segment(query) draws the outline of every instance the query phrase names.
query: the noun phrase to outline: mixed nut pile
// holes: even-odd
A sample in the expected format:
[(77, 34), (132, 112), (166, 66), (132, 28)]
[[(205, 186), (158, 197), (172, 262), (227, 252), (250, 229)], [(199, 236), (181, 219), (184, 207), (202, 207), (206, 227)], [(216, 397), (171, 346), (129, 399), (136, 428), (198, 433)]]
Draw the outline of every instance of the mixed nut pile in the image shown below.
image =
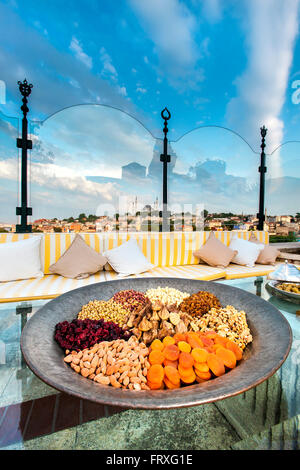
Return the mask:
[(64, 321), (55, 326), (55, 339), (65, 352), (64, 361), (70, 365), (74, 371), (100, 384), (139, 391), (153, 389), (174, 388), (193, 383), (211, 379), (235, 367), (237, 361), (241, 359), (246, 345), (253, 340), (248, 326), (245, 312), (236, 310), (233, 306), (222, 307), (218, 298), (210, 292), (200, 291), (192, 295), (169, 287), (149, 288), (145, 293), (132, 290), (119, 291), (109, 300), (92, 300), (81, 308), (77, 318), (70, 322)]

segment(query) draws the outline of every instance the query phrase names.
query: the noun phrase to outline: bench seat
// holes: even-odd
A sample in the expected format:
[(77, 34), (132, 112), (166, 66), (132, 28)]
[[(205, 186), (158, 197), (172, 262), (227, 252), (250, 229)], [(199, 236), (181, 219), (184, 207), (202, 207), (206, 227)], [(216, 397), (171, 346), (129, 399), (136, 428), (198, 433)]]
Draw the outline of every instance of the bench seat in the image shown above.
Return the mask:
[(269, 265), (261, 265), (257, 264), (253, 267), (242, 266), (235, 264), (231, 264), (225, 269), (226, 273), (226, 279), (232, 279), (245, 278), (250, 277), (263, 276), (267, 275), (275, 270), (277, 266)]
[[(42, 299), (51, 299), (71, 290), (84, 286), (99, 282), (106, 282), (104, 281), (119, 279), (118, 275), (113, 271), (102, 271), (84, 279), (78, 280), (65, 278), (59, 275), (45, 275), (41, 278), (23, 280), (0, 283), (0, 303), (11, 302), (26, 301)], [(230, 279), (265, 275), (274, 270), (274, 266), (267, 266), (257, 265), (253, 268), (249, 268), (232, 264), (228, 268), (224, 269), (216, 268), (205, 265), (190, 265), (180, 266), (158, 267), (144, 273), (129, 277), (173, 277), (204, 280)]]

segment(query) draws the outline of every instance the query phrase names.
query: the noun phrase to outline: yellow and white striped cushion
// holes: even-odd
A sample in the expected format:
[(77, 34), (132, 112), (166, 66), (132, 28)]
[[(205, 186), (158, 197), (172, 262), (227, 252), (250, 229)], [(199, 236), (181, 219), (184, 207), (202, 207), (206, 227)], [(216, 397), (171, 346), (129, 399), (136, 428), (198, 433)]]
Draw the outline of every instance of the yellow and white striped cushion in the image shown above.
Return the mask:
[[(199, 260), (193, 256), (193, 252), (204, 244), (209, 236), (209, 232), (201, 231), (196, 232), (167, 232), (163, 233), (155, 232), (137, 232), (111, 233), (107, 232), (95, 233), (79, 233), (90, 246), (100, 253), (118, 246), (127, 241), (130, 237), (134, 237), (137, 241), (146, 258), (154, 265), (159, 267), (197, 265)], [(34, 236), (42, 236), (42, 246), (41, 250), (42, 268), (45, 274), (49, 274), (49, 266), (57, 261), (74, 240), (76, 233), (51, 233), (13, 234), (10, 233), (6, 234), (0, 234), (0, 243), (12, 242), (28, 238)], [(239, 238), (249, 239), (251, 232), (243, 231), (236, 232), (215, 232), (216, 237), (225, 244), (229, 245), (233, 233), (237, 233)], [(261, 242), (268, 243), (268, 232), (256, 232), (258, 238)]]
[[(3, 283), (0, 283), (0, 302), (14, 302), (24, 300), (51, 299), (71, 290), (98, 282), (104, 282), (110, 280), (120, 279), (115, 271), (106, 272), (102, 271), (84, 279), (78, 280), (65, 278), (58, 275), (46, 275), (42, 278), (38, 279), (21, 280)], [(171, 277), (204, 280), (218, 279), (225, 276), (225, 271), (217, 268), (213, 268), (208, 266), (199, 265), (197, 266), (185, 266), (156, 268), (141, 274), (128, 277)]]
[[(130, 277), (172, 277), (190, 279), (207, 280), (211, 280), (223, 278), (226, 275), (225, 270), (204, 265), (188, 265), (184, 266), (157, 267), (146, 272), (135, 275), (128, 276)], [(107, 280), (111, 280), (120, 279), (115, 271), (110, 271), (106, 273)]]
[(264, 265), (260, 265), (256, 264), (254, 267), (250, 267), (233, 264), (230, 264), (226, 269), (225, 267), (226, 275), (226, 279), (233, 279), (249, 277), (262, 276), (266, 275), (272, 272), (276, 269), (276, 266)]
[[(231, 239), (234, 234), (237, 234), (238, 238), (244, 239), (245, 240), (249, 240), (252, 234), (256, 235), (257, 240), (264, 244), (269, 244), (269, 233), (266, 231), (241, 231), (243, 230), (238, 231), (232, 230), (234, 231), (215, 231), (214, 233), (217, 239), (218, 239), (222, 242), (228, 246), (229, 246)], [(211, 232), (205, 232), (208, 234)]]

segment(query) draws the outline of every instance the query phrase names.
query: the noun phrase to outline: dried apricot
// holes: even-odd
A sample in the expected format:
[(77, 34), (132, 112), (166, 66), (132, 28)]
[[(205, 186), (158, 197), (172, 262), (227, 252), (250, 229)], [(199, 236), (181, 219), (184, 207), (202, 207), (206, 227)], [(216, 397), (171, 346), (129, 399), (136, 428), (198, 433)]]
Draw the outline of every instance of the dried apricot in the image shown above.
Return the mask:
[(219, 344), (225, 347), (226, 347), (226, 344), (228, 340), (226, 337), (223, 337), (219, 335), (217, 335), (214, 339), (215, 344)]
[(215, 354), (209, 353), (207, 359), (207, 363), (209, 368), (213, 373), (214, 375), (218, 377), (224, 374), (225, 373), (225, 369), (223, 361)]
[(171, 382), (176, 385), (180, 383), (180, 375), (178, 371), (178, 370), (171, 366), (166, 366), (164, 370), (165, 374), (165, 378), (166, 378)]
[(235, 343), (232, 341), (228, 340), (226, 344), (226, 349), (228, 349), (230, 350), (235, 354), (236, 358), (238, 361), (242, 359), (243, 355), (242, 349)]
[(149, 381), (147, 381), (147, 384), (150, 389), (153, 390), (161, 389), (162, 387), (163, 382), (154, 383)]
[(178, 343), (180, 341), (185, 341), (186, 339), (186, 334), (184, 333), (176, 333), (173, 337), (176, 343)]
[(174, 338), (170, 336), (166, 336), (162, 341), (163, 345), (166, 346), (171, 344), (175, 344), (175, 342)]
[(218, 349), (223, 347), (225, 347), (220, 344), (214, 344), (214, 345), (208, 348), (211, 352), (216, 352), (217, 350)]
[(177, 345), (173, 344), (170, 344), (164, 347), (163, 353), (166, 359), (173, 361), (175, 361), (178, 359), (180, 352), (180, 351)]
[(191, 384), (196, 380), (196, 375), (193, 371), (189, 376), (185, 376), (181, 377), (181, 379), (184, 383)]
[(151, 350), (157, 350), (157, 349), (161, 351), (163, 350), (164, 346), (164, 344), (158, 339), (156, 339), (151, 343), (150, 348), (151, 346)]
[(204, 334), (207, 338), (214, 339), (217, 335), (217, 333), (216, 332), (212, 330), (209, 330), (204, 333)]
[(201, 348), (196, 348), (192, 350), (191, 354), (195, 361), (198, 362), (205, 362), (207, 358), (208, 353), (205, 349)]
[(208, 372), (196, 372), (196, 380), (200, 379), (202, 381), (206, 381), (210, 379), (211, 378), (211, 374), (208, 370)]
[(166, 376), (164, 379), (164, 382), (167, 388), (170, 389), (175, 389), (180, 387), (180, 380), (179, 383), (175, 384), (170, 381)]
[(179, 341), (177, 345), (180, 351), (189, 353), (191, 351), (191, 347), (190, 344), (185, 341)]
[(189, 368), (193, 367), (194, 363), (194, 359), (192, 355), (189, 353), (185, 352), (181, 352), (179, 358), (179, 365), (184, 368)]
[(194, 371), (192, 367), (190, 368), (184, 368), (179, 365), (178, 367), (178, 371), (180, 375), (180, 377), (187, 377), (191, 375)]
[(159, 364), (153, 364), (155, 365), (151, 365), (147, 373), (147, 380), (152, 383), (160, 383), (163, 381), (164, 375), (164, 368)]
[(208, 337), (203, 335), (199, 335), (202, 342), (205, 347), (208, 347), (213, 346), (214, 342), (211, 338)]
[(172, 361), (168, 359), (165, 358), (164, 362), (163, 363), (164, 366), (171, 366), (177, 369), (178, 367), (178, 361), (176, 360), (177, 361)]
[(188, 332), (186, 335), (186, 340), (191, 347), (192, 348), (196, 348), (203, 347), (203, 343), (201, 339), (197, 334), (192, 332)]
[(151, 365), (158, 364), (162, 364), (165, 358), (165, 355), (160, 351), (155, 349), (150, 352), (149, 357), (148, 359)]
[(235, 368), (236, 366), (236, 357), (234, 353), (230, 350), (223, 347), (221, 347), (217, 349), (216, 354), (223, 362), (225, 366), (231, 369)]
[(205, 372), (209, 372), (209, 368), (206, 362), (202, 362), (204, 363), (196, 363), (194, 364), (194, 368), (196, 373), (201, 372), (199, 373)]

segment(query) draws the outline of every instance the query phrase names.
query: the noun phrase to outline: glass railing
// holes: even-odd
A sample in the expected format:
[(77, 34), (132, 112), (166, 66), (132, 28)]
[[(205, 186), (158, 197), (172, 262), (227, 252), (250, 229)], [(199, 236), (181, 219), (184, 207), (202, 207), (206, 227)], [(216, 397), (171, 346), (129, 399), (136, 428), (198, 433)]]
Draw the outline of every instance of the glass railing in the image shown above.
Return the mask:
[(13, 233), (17, 222), (16, 209), (20, 204), (20, 170), (19, 151), (16, 146), (16, 140), (19, 136), (19, 118), (9, 117), (0, 112), (0, 232), (4, 231), (7, 232), (12, 231)]
[[(28, 218), (28, 224), (32, 224), (34, 231), (160, 231), (163, 227), (163, 164), (160, 157), (163, 152), (163, 122), (160, 136), (154, 135), (139, 120), (120, 110), (107, 105), (79, 105), (63, 109), (42, 121), (30, 120), (27, 137), (32, 140), (33, 149), (28, 151), (28, 206), (33, 208), (33, 216)], [(259, 205), (260, 177), (258, 170), (260, 163), (260, 148), (255, 149), (239, 135), (232, 130), (215, 126), (206, 126), (192, 130), (176, 140), (168, 141), (168, 153), (171, 158), (167, 166), (168, 230), (175, 231), (251, 229), (256, 228)], [(300, 142), (288, 142), (266, 154), (267, 167), (265, 192), (266, 226), (272, 233), (292, 231), (299, 232), (293, 225), (300, 198)], [(20, 160), (15, 138), (20, 137), (20, 119), (0, 114), (0, 176), (1, 182), (0, 229), (13, 230), (17, 221), (16, 207), (20, 207)], [(276, 231), (273, 224), (277, 216), (277, 223), (285, 227)], [(280, 216), (293, 216), (286, 220)]]
[[(173, 167), (170, 173), (169, 192), (169, 202), (171, 211), (178, 214), (175, 226), (187, 230), (203, 229), (204, 219), (201, 215), (210, 215), (210, 219), (205, 221), (206, 225), (214, 229), (226, 229), (226, 224), (231, 217), (225, 214), (234, 214), (238, 216), (235, 224), (234, 215), (227, 228), (246, 228), (244, 222), (252, 222), (246, 216), (256, 214), (258, 210), (258, 186), (259, 178), (258, 174), (259, 156), (244, 139), (231, 130), (220, 127), (211, 126), (198, 128), (186, 134), (176, 141), (170, 144), (175, 154)], [(182, 225), (180, 219), (180, 211), (186, 216)]]
[(299, 232), (299, 219), (295, 216), (300, 213), (300, 142), (287, 142), (266, 156), (267, 171), (266, 176), (266, 196), (265, 200), (266, 214), (266, 224), (270, 233), (277, 236), (287, 236), (292, 233), (291, 240), (297, 236)]
[(35, 209), (34, 226), (49, 225), (49, 231), (57, 218), (57, 230), (125, 231), (150, 230), (149, 213), (153, 219), (160, 208), (161, 192), (161, 171), (159, 159), (160, 143), (140, 122), (118, 109), (101, 105), (81, 105), (64, 109), (42, 122), (31, 122), (31, 131), (34, 144), (31, 154), (31, 204)]

